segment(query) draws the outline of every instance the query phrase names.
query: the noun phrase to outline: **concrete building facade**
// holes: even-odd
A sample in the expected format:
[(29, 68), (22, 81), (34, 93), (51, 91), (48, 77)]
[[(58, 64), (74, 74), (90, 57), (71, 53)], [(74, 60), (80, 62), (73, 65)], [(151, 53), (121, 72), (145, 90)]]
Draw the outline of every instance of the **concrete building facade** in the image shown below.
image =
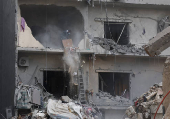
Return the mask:
[[(64, 49), (62, 43), (62, 39), (72, 39), (74, 47), (79, 47), (77, 53), (81, 55), (81, 62), (83, 62), (82, 71), (83, 73), (84, 89), (93, 92), (93, 95), (90, 95), (90, 99), (100, 108), (103, 114), (103, 119), (112, 119), (125, 118), (125, 111), (127, 107), (133, 104), (133, 100), (138, 97), (149, 89), (151, 85), (162, 82), (163, 65), (168, 55), (170, 55), (169, 48), (159, 56), (152, 58), (145, 53), (142, 46), (149, 42), (149, 40), (156, 36), (157, 33), (169, 26), (169, 17), (170, 13), (168, 8), (170, 4), (168, 0), (161, 1), (157, 0), (158, 1), (122, 0), (109, 1), (97, 0), (82, 1), (72, 0), (61, 0), (63, 1), (55, 0), (19, 0), (17, 13), (18, 35), (17, 50), (18, 48), (18, 69), (17, 74), (24, 84), (34, 84), (35, 82), (34, 78), (37, 77), (38, 81), (52, 93), (57, 92), (61, 94), (67, 89), (63, 86), (70, 87), (69, 82), (64, 83), (60, 80), (68, 81), (65, 79), (68, 78), (64, 73), (65, 69), (63, 59)], [(108, 97), (102, 98), (98, 94), (100, 91), (109, 93), (114, 97), (118, 96), (119, 98), (124, 97), (126, 100), (115, 102), (116, 99), (109, 100)], [(21, 27), (22, 18), (24, 18), (26, 23), (24, 32)], [(71, 32), (68, 36), (63, 35), (67, 29)], [(46, 84), (50, 78), (52, 83)], [(65, 94), (69, 94), (68, 88)], [(56, 81), (52, 80), (52, 79), (57, 77)], [(54, 89), (54, 86), (59, 87)], [(65, 71), (68, 72), (69, 68)]]

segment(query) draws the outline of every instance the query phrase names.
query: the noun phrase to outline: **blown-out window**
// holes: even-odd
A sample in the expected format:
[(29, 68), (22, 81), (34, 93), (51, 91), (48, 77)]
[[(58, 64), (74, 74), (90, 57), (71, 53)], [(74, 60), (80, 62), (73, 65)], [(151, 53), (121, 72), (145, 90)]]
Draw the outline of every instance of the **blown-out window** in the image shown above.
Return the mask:
[(99, 90), (104, 91), (102, 92), (107, 92), (114, 96), (120, 96), (130, 99), (130, 88), (129, 88), (130, 86), (129, 85), (130, 73), (121, 73), (113, 72), (115, 73), (111, 72), (100, 72), (99, 74), (98, 72), (99, 78)]
[(104, 31), (105, 35), (104, 37), (108, 39), (112, 39), (117, 43), (120, 45), (127, 45), (129, 43), (128, 30), (128, 23), (111, 22), (110, 22), (104, 22)]

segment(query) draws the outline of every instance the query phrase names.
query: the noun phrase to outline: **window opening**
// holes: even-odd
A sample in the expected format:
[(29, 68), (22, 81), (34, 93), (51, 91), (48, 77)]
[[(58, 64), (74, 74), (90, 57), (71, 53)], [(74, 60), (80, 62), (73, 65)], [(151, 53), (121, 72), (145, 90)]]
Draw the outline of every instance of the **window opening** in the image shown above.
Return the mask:
[(60, 71), (44, 71), (43, 74), (43, 84), (47, 91), (55, 96), (56, 98), (60, 98), (62, 96), (68, 95), (68, 90), (69, 82), (70, 78), (68, 72)]
[(128, 32), (128, 23), (109, 22), (104, 22), (104, 28), (105, 38), (109, 39), (113, 39), (117, 44), (117, 41), (119, 45), (127, 45), (129, 43)]
[(124, 97), (128, 99), (130, 99), (130, 95), (129, 84), (130, 73), (120, 73), (104, 72), (100, 72), (99, 74), (98, 72), (99, 78), (99, 90), (104, 91), (102, 92), (107, 92), (114, 96), (120, 96)]

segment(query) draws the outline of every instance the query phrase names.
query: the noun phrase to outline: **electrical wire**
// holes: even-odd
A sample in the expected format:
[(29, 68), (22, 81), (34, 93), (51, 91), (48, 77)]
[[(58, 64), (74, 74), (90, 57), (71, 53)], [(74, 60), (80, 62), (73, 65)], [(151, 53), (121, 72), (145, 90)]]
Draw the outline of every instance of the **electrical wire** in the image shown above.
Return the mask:
[(6, 119), (1, 113), (0, 114), (4, 119)]
[(158, 107), (154, 116), (154, 119), (155, 119), (158, 111), (161, 105), (170, 92), (170, 90), (164, 97)]
[(122, 17), (128, 17), (137, 18), (150, 19), (154, 21), (158, 22), (158, 20), (150, 17), (146, 17), (138, 16), (132, 16), (128, 15), (126, 16), (114, 14), (114, 16), (121, 18)]
[[(48, 69), (47, 62), (48, 64), (47, 59), (47, 46), (48, 48), (47, 44), (47, 40), (46, 42), (46, 51), (45, 55), (46, 59), (46, 85), (47, 83), (47, 77), (48, 79), (47, 74), (47, 67)], [(46, 16), (46, 35), (47, 33), (47, 2), (48, 4), (47, 0), (46, 1), (46, 14), (45, 12)]]

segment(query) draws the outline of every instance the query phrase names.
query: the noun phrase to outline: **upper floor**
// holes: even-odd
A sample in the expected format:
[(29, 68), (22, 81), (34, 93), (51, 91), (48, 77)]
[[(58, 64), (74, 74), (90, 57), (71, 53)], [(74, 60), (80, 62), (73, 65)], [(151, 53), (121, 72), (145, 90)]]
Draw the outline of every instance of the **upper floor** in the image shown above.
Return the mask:
[[(88, 0), (61, 0), (63, 1), (55, 0), (19, 0), (18, 3), (19, 7), (18, 8), (17, 22), (18, 24), (18, 47), (19, 51), (35, 51), (40, 52), (44, 51), (53, 52), (63, 52), (62, 39), (72, 39), (74, 47), (79, 47), (79, 51), (85, 53), (106, 54), (129, 55), (140, 55), (147, 56), (143, 50), (142, 46), (149, 42), (149, 40), (156, 36), (160, 32), (168, 26), (170, 22), (169, 18), (170, 12), (168, 6), (170, 5), (170, 1), (166, 0), (149, 0), (151, 1), (143, 0)], [(160, 55), (170, 55), (169, 48)], [(23, 29), (22, 27), (23, 23), (25, 24)]]

